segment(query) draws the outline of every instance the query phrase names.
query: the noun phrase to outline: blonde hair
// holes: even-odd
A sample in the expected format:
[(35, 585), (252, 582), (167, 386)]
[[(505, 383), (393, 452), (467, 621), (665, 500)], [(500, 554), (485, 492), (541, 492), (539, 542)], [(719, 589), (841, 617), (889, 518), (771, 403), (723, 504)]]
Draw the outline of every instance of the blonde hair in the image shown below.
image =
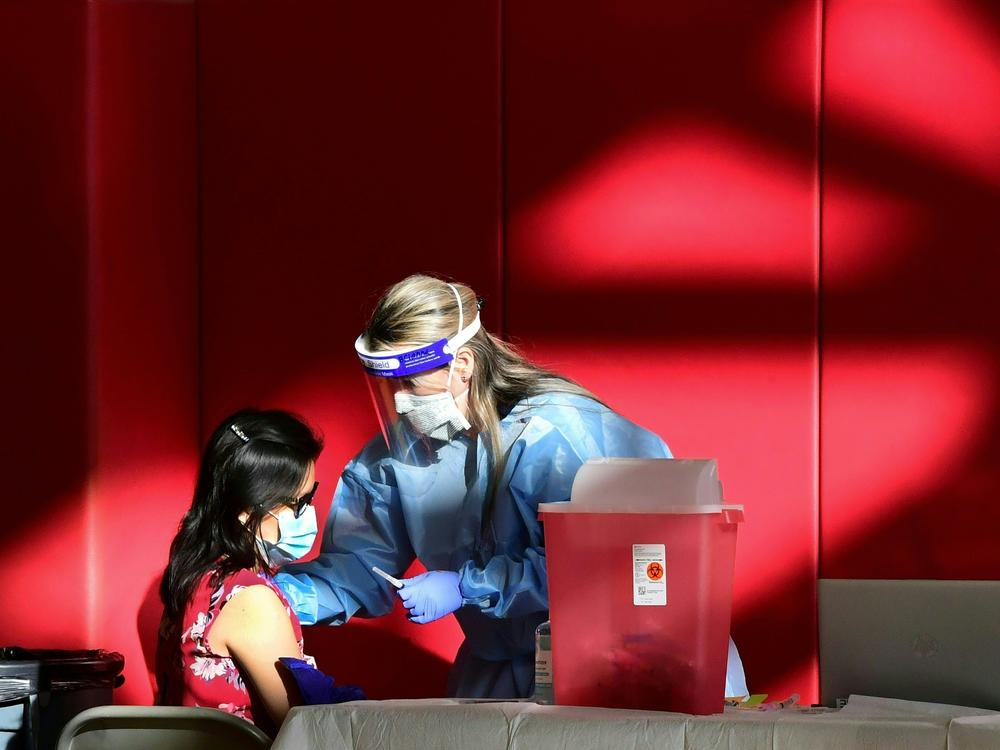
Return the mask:
[[(468, 419), (474, 429), (486, 437), (492, 465), (486, 504), (483, 513), (483, 531), (491, 520), (493, 503), (507, 462), (500, 435), (500, 416), (526, 397), (557, 392), (585, 397), (603, 405), (591, 392), (569, 379), (532, 364), (512, 346), (481, 328), (465, 346), (473, 353), (475, 362), (470, 382)], [(413, 275), (390, 287), (378, 301), (364, 333), (364, 343), (370, 352), (427, 344), (457, 335), (460, 319), (458, 301), (448, 282), (424, 275)], [(466, 327), (475, 317), (479, 302), (475, 293), (468, 285), (452, 282), (461, 300), (462, 318)]]

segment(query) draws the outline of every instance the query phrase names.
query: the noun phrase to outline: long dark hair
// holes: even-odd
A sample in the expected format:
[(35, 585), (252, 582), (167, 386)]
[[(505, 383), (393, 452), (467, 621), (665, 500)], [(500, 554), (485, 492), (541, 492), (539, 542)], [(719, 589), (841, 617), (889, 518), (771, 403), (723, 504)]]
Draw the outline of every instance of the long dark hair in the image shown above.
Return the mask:
[[(167, 617), (173, 619), (181, 616), (198, 583), (206, 573), (213, 572), (217, 581), (241, 569), (256, 568), (273, 572), (255, 542), (260, 525), (268, 512), (294, 498), (322, 448), (322, 439), (298, 417), (283, 411), (244, 409), (224, 419), (214, 431), (205, 448), (191, 505), (182, 520), (171, 546), (169, 559), (159, 588)], [(239, 519), (243, 512), (249, 514), (245, 522)]]

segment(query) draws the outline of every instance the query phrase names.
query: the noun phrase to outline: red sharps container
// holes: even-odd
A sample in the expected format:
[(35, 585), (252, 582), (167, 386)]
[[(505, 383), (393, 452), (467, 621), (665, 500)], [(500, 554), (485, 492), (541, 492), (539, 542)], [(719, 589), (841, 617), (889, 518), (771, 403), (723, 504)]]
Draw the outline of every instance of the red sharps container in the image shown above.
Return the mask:
[(587, 462), (577, 473), (570, 502), (542, 504), (538, 507), (544, 526), (548, 575), (555, 703), (562, 705), (596, 706), (707, 714), (723, 711), (737, 528), (743, 517), (743, 506), (724, 504), (715, 460), (633, 459), (597, 459)]

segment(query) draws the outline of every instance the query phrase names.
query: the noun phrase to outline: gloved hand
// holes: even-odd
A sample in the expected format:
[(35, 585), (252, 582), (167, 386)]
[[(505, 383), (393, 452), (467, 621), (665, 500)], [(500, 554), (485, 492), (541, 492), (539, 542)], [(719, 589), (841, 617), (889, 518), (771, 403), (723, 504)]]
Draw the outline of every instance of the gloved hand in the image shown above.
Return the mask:
[(463, 598), (459, 588), (459, 574), (451, 571), (430, 571), (408, 579), (402, 579), (404, 586), (396, 592), (409, 612), (411, 621), (420, 624), (433, 622), (453, 612), (462, 606)]

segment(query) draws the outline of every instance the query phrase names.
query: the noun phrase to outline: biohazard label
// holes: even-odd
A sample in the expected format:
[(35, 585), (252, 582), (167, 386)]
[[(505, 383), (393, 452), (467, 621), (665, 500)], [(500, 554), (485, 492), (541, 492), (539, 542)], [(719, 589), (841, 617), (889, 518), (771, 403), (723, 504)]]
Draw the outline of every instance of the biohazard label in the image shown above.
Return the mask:
[(633, 554), (633, 604), (637, 606), (662, 606), (667, 604), (667, 590), (665, 544), (633, 544), (632, 548)]

